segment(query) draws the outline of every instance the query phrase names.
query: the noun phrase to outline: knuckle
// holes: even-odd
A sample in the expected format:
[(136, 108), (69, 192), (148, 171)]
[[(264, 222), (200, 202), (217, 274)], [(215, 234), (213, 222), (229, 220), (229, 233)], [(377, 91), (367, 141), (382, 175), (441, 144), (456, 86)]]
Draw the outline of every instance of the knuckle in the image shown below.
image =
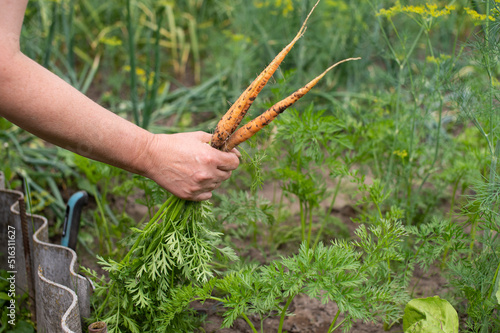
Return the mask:
[(211, 154), (205, 154), (200, 157), (202, 164), (206, 165), (210, 165), (215, 164), (216, 160), (214, 156)]
[(199, 200), (199, 201), (206, 200), (210, 199), (212, 196), (212, 192), (206, 192), (198, 196)]
[(230, 178), (232, 174), (232, 171), (227, 171), (229, 172), (225, 173), (223, 179), (224, 181)]
[(202, 183), (206, 181), (211, 179), (212, 178), (210, 173), (206, 172), (206, 171), (196, 173), (193, 177), (193, 179), (197, 184)]
[(190, 199), (193, 195), (192, 191), (186, 189), (184, 190), (183, 190), (179, 196), (182, 199)]

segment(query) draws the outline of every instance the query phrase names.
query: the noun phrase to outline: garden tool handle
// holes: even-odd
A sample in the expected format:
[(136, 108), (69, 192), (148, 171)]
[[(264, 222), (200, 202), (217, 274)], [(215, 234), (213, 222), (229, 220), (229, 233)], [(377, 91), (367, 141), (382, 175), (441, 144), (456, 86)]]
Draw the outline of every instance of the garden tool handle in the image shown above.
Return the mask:
[(73, 194), (68, 201), (64, 220), (62, 236), (61, 245), (68, 247), (74, 250), (76, 249), (77, 239), (79, 228), (81, 213), (84, 205), (88, 203), (88, 193), (84, 191), (80, 191)]

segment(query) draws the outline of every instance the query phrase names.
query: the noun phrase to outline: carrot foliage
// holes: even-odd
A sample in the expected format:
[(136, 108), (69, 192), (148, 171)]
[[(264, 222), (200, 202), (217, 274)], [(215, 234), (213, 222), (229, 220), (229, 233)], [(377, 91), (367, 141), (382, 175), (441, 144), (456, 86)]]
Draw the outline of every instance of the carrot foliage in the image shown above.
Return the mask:
[[(219, 301), (224, 306), (223, 327), (230, 328), (237, 318), (244, 318), (254, 333), (259, 331), (249, 318), (260, 318), (262, 328), (264, 320), (271, 316), (280, 316), (280, 322), (277, 333), (283, 332), (285, 318), (290, 315), (289, 306), (295, 297), (303, 295), (320, 300), (324, 304), (334, 302), (338, 305), (338, 314), (343, 314), (343, 319), (338, 321), (339, 315), (333, 317), (328, 333), (340, 326), (347, 332), (355, 320), (384, 320), (388, 322), (395, 322), (402, 316), (401, 304), (408, 300), (404, 280), (383, 278), (387, 274), (386, 260), (403, 261), (403, 240), (406, 235), (405, 229), (399, 220), (398, 211), (389, 213), (375, 225), (367, 228), (363, 226), (356, 231), (358, 241), (335, 240), (326, 245), (320, 242), (313, 248), (309, 247), (305, 241), (301, 243), (297, 254), (275, 260), (266, 265), (260, 266), (253, 265), (235, 266), (221, 277), (212, 279), (202, 288), (196, 288), (191, 285), (183, 286), (181, 291), (170, 302), (169, 311), (176, 311), (176, 308), (188, 294), (194, 299), (205, 301), (209, 299)], [(389, 246), (393, 251), (386, 251)]]
[(238, 260), (230, 248), (218, 248), (221, 233), (212, 231), (214, 222), (209, 202), (190, 202), (171, 196), (143, 229), (132, 228), (133, 234), (129, 242), (132, 248), (120, 263), (111, 259), (100, 258), (99, 263), (109, 274), (109, 282), (98, 278), (95, 272), (87, 271), (97, 282), (96, 296), (104, 299), (95, 314), (96, 319), (108, 322), (109, 332), (185, 332), (194, 328), (191, 311), (187, 310), (175, 316), (162, 310), (181, 285), (192, 283), (198, 286), (207, 283), (213, 276), (211, 264), (215, 256)]

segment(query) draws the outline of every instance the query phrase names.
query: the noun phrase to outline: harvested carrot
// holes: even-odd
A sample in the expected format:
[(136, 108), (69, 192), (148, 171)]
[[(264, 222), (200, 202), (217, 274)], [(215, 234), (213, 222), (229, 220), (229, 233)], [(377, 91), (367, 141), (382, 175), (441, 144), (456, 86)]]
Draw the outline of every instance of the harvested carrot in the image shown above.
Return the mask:
[(222, 149), (226, 141), (236, 129), (252, 104), (260, 92), (267, 83), (296, 42), (302, 37), (306, 29), (307, 22), (312, 13), (320, 1), (318, 0), (309, 13), (295, 37), (273, 60), (257, 77), (243, 93), (239, 97), (222, 118), (219, 122), (211, 139), (211, 146), (217, 149)]
[(275, 104), (265, 112), (237, 130), (231, 135), (224, 145), (222, 151), (229, 151), (248, 139), (267, 125), (277, 117), (281, 113), (301, 98), (314, 87), (321, 78), (334, 67), (344, 62), (361, 59), (359, 57), (357, 58), (349, 58), (338, 62), (331, 66), (322, 73), (307, 84), (279, 102)]

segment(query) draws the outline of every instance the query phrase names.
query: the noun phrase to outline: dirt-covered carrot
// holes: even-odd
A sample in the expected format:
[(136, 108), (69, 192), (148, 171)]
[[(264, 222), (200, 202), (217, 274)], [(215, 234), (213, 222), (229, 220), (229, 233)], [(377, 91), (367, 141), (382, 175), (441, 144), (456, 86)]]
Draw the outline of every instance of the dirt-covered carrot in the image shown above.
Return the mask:
[(273, 120), (281, 113), (301, 98), (314, 87), (321, 78), (334, 67), (344, 62), (361, 59), (359, 58), (349, 58), (338, 62), (331, 66), (322, 73), (307, 84), (279, 102), (275, 104), (265, 112), (237, 130), (232, 134), (223, 146), (223, 151), (229, 151), (250, 138)]
[(267, 83), (296, 42), (301, 38), (305, 31), (307, 22), (312, 13), (320, 1), (318, 0), (309, 13), (295, 37), (272, 61), (257, 77), (239, 97), (237, 100), (220, 120), (211, 139), (211, 146), (217, 149), (221, 149), (230, 135), (234, 132), (252, 104), (260, 92)]

